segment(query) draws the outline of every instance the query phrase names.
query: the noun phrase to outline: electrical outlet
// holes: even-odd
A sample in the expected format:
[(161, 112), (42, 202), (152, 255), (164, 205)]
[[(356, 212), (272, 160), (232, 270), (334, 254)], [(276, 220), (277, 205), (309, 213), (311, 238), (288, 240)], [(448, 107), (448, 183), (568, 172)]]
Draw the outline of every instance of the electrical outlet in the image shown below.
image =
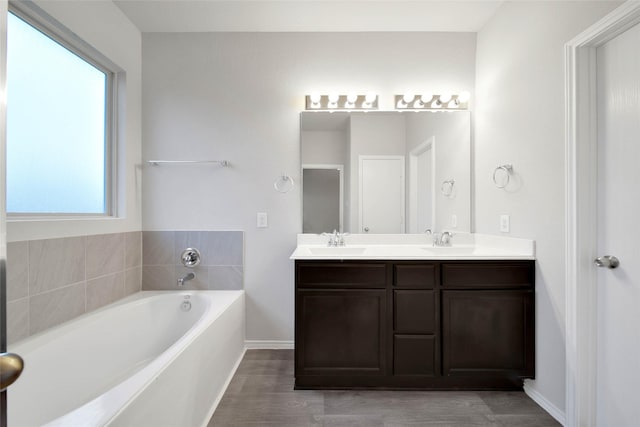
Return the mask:
[(268, 226), (268, 214), (265, 212), (258, 212), (257, 215), (257, 228), (267, 228)]
[(451, 228), (456, 228), (457, 226), (457, 216), (456, 214), (452, 214), (451, 216), (450, 225)]
[(510, 231), (510, 216), (508, 215), (500, 215), (500, 231), (505, 233), (509, 233)]

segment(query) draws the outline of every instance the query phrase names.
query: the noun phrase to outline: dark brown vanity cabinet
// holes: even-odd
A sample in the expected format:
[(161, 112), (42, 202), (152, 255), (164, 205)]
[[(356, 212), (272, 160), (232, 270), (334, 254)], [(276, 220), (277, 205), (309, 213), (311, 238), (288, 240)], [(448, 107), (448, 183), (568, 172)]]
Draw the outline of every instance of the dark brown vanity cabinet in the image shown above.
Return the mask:
[(298, 261), (296, 265), (295, 364), (296, 388), (355, 388), (482, 389), (517, 389), (522, 387), (522, 379), (534, 377), (535, 332), (534, 327), (534, 261)]
[(389, 314), (388, 300), (386, 286), (386, 273), (387, 265), (383, 263), (355, 263), (315, 262), (298, 265), (296, 272), (296, 375), (317, 377), (330, 376), (381, 376), (387, 373), (387, 348), (389, 340), (386, 325), (386, 320)]

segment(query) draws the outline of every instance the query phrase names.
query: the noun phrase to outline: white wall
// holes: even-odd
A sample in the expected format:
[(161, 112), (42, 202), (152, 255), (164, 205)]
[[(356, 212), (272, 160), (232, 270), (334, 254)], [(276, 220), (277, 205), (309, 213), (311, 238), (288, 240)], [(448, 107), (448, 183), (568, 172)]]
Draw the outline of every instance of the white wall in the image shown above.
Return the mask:
[[(618, 4), (610, 2), (506, 2), (478, 34), (477, 46), (475, 134), (475, 219), (477, 232), (499, 234), (499, 214), (511, 214), (511, 236), (535, 239), (537, 256), (536, 285), (537, 352), (536, 357), (536, 380), (529, 384), (532, 390), (539, 393), (562, 414), (565, 400), (564, 309), (565, 305), (564, 260), (564, 44)], [(493, 168), (504, 163), (512, 163), (517, 174), (516, 184), (507, 191), (496, 188), (492, 181)]]
[(120, 196), (121, 217), (114, 219), (96, 219), (33, 221), (19, 221), (9, 220), (7, 224), (7, 241), (16, 241), (96, 234), (136, 231), (141, 230), (141, 199), (140, 195), (141, 183), (141, 175), (139, 170), (141, 147), (141, 33), (111, 1), (96, 0), (88, 2), (84, 1), (36, 1), (38, 6), (100, 52), (126, 72), (125, 117), (119, 143), (119, 160), (121, 164), (118, 173), (122, 192)]
[[(247, 340), (293, 340), (294, 285), (293, 262), (288, 259), (296, 244), (296, 235), (301, 229), (301, 193), (299, 187), (287, 194), (275, 193), (272, 183), (283, 170), (299, 182), (300, 155), (299, 142), (299, 112), (304, 109), (304, 95), (315, 91), (323, 93), (356, 91), (363, 93), (371, 90), (383, 95), (380, 109), (393, 109), (393, 95), (412, 89), (417, 93), (438, 88), (473, 91), (475, 79), (475, 33), (191, 33), (187, 34), (143, 33), (143, 159), (228, 159), (233, 166), (226, 169), (205, 166), (144, 168), (143, 229), (148, 230), (173, 229), (245, 229), (245, 283), (247, 310)], [(257, 211), (269, 212), (269, 229), (256, 229)]]
[[(449, 229), (467, 232), (471, 232), (471, 152), (470, 148), (471, 128), (470, 112), (411, 114), (406, 116), (407, 145), (406, 149), (407, 161), (406, 171), (410, 171), (409, 164), (410, 152), (431, 137), (435, 137), (436, 174), (435, 179), (435, 195), (434, 200), (437, 206), (435, 222), (437, 231)], [(447, 197), (442, 194), (442, 185), (444, 181), (455, 179), (451, 197)], [(457, 227), (451, 227), (451, 219), (454, 213), (457, 217)], [(408, 223), (410, 219), (409, 200), (407, 200)]]
[(301, 160), (303, 164), (341, 164), (345, 166), (348, 156), (349, 143), (347, 131), (301, 131)]

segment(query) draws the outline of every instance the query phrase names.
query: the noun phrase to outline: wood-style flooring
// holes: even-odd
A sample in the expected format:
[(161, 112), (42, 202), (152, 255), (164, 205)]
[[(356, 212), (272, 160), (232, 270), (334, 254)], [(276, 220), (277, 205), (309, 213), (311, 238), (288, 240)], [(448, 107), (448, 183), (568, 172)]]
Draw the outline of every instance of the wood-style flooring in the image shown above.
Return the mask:
[(409, 426), (463, 427), (468, 426), (520, 427), (556, 427), (560, 424), (522, 392), (466, 391), (293, 391), (294, 377), (293, 350), (248, 350), (245, 355), (208, 426), (277, 426), (281, 427), (330, 426), (394, 427)]

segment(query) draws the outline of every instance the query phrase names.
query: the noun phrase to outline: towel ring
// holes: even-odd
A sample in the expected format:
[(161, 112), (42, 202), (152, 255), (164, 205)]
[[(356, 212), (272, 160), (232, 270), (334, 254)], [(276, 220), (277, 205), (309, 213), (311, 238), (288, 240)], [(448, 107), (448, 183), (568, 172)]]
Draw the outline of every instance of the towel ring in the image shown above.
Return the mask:
[(275, 190), (281, 193), (287, 193), (293, 189), (295, 184), (293, 178), (283, 173), (274, 181), (273, 185)]
[(446, 197), (450, 197), (452, 196), (455, 182), (454, 178), (449, 180), (444, 180), (441, 186), (441, 190), (442, 194)]
[[(497, 188), (503, 189), (504, 188), (509, 184), (511, 174), (513, 173), (513, 166), (510, 164), (505, 164), (500, 166), (499, 166), (494, 170), (493, 175), (493, 181)], [(506, 179), (503, 180), (505, 184), (502, 184), (498, 183), (497, 177), (497, 173), (502, 170), (505, 173)]]

